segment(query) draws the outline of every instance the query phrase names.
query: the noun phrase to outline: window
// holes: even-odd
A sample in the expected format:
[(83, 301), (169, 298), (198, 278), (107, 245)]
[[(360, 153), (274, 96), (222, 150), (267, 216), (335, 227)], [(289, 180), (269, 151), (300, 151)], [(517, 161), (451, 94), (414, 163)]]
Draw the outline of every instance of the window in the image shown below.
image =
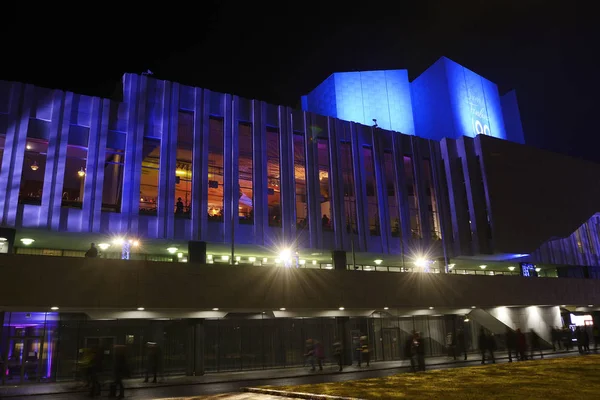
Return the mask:
[(208, 215), (209, 221), (223, 222), (224, 192), (224, 124), (223, 119), (210, 116), (209, 125), (208, 172)]
[(160, 159), (160, 147), (161, 143), (159, 139), (144, 138), (143, 143), (143, 155), (141, 171), (140, 190), (140, 199), (139, 210), (141, 214), (156, 215), (157, 211), (158, 199), (159, 171)]
[(429, 214), (429, 225), (431, 232), (432, 240), (441, 240), (441, 233), (437, 200), (435, 187), (433, 177), (433, 173), (430, 160), (426, 159), (423, 161), (424, 181), (426, 189), (426, 197)]
[(404, 156), (404, 165), (406, 181), (406, 189), (408, 198), (411, 232), (411, 238), (420, 239), (421, 237), (419, 210), (418, 197), (416, 191), (416, 186), (413, 165), (413, 161), (411, 156)]
[(349, 233), (357, 233), (356, 197), (353, 170), (353, 162), (352, 147), (350, 142), (341, 142), (340, 144), (342, 172), (344, 189), (344, 210), (346, 221), (346, 231)]
[(47, 155), (48, 146), (48, 142), (44, 140), (34, 139), (28, 139), (24, 156), (22, 175), (21, 179), (19, 197), (19, 202), (29, 204), (41, 204)]
[(63, 185), (62, 202), (62, 206), (68, 206), (81, 208), (83, 200), (84, 188), (87, 170), (86, 169), (87, 149), (79, 146), (68, 145), (67, 150)]
[(175, 181), (175, 212), (176, 216), (185, 217), (190, 217), (190, 211), (192, 188), (192, 172), (193, 150), (194, 122), (194, 114), (190, 112), (179, 111), (178, 121)]
[(401, 227), (398, 203), (396, 194), (397, 190), (396, 177), (394, 165), (394, 159), (392, 153), (389, 151), (384, 151), (384, 158), (386, 182), (386, 189), (388, 201), (388, 205), (390, 220), (391, 232), (392, 236), (397, 237), (401, 236)]
[(374, 236), (380, 236), (380, 225), (378, 211), (378, 203), (375, 170), (373, 151), (371, 147), (363, 146), (363, 152), (365, 171), (366, 192), (367, 200), (368, 221), (370, 234)]
[(582, 254), (584, 253), (584, 249), (580, 229), (577, 229), (575, 232), (575, 236), (577, 249), (580, 254)]
[(322, 217), (322, 228), (325, 230), (333, 230), (333, 224), (331, 220), (331, 208), (330, 189), (329, 178), (330, 174), (329, 161), (329, 148), (327, 139), (317, 139), (317, 152), (320, 190), (320, 213)]
[(246, 224), (254, 224), (254, 215), (253, 206), (254, 202), (253, 189), (253, 135), (251, 123), (239, 123), (238, 141), (239, 145), (239, 170), (238, 174), (239, 190), (239, 222)]
[(105, 151), (104, 174), (102, 200), (102, 206), (103, 210), (108, 211), (120, 212), (121, 208), (122, 191), (124, 168), (124, 162), (125, 134), (109, 131), (108, 135), (106, 153)]
[(269, 226), (281, 227), (281, 204), (280, 181), (280, 162), (279, 139), (279, 130), (276, 128), (267, 127), (266, 133), (267, 135), (267, 168), (268, 190), (268, 210)]
[(293, 139), (294, 153), (294, 168), (295, 188), (296, 210), (296, 221), (297, 229), (304, 229), (308, 227), (307, 206), (306, 173), (305, 150), (305, 144), (304, 135), (301, 133), (294, 133)]

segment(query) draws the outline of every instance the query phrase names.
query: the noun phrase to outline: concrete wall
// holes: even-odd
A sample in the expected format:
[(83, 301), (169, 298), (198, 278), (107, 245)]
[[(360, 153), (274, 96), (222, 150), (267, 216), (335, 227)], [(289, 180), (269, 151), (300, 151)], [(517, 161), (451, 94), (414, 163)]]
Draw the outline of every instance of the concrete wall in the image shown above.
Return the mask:
[(533, 330), (547, 342), (552, 343), (550, 329), (554, 327), (561, 327), (562, 325), (559, 306), (546, 307), (538, 306), (530, 306), (528, 307), (498, 307), (486, 309), (487, 312), (501, 322), (512, 329), (521, 329), (521, 331), (526, 332)]
[(600, 304), (600, 280), (561, 278), (524, 278), (516, 276), (485, 276), (295, 269), (260, 267), (204, 266), (181, 263), (169, 263), (57, 257), (3, 255), (0, 259), (0, 275), (4, 284), (0, 296), (0, 309), (10, 310), (16, 308), (35, 311), (59, 305), (62, 311), (95, 308), (130, 310), (143, 306), (148, 310), (167, 309), (209, 310), (214, 307), (244, 310), (277, 310), (282, 307), (292, 310), (296, 309), (335, 310), (342, 306), (348, 309), (380, 309), (388, 307), (439, 308), (447, 307), (484, 308), (506, 305), (510, 306), (567, 304), (572, 305)]
[[(489, 137), (480, 136), (475, 139), (476, 152), (480, 157), (485, 178), (486, 196), (492, 217), (493, 245), (496, 252), (529, 254), (538, 249), (542, 244), (551, 239), (568, 237), (595, 214), (600, 210), (600, 165), (590, 162)], [(595, 260), (580, 257), (579, 261), (583, 263)]]

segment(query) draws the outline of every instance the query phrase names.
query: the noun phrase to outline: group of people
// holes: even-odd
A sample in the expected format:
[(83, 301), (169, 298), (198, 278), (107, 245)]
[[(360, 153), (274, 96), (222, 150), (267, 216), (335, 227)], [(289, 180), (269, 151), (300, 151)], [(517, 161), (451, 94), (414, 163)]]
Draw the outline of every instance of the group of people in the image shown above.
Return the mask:
[[(101, 396), (101, 375), (105, 372), (106, 360), (105, 353), (111, 354), (101, 345), (97, 345), (90, 348), (82, 349), (82, 356), (79, 362), (79, 366), (85, 377), (85, 386), (89, 388), (89, 397)], [(114, 345), (112, 349), (114, 353), (112, 367), (112, 379), (109, 386), (109, 396), (121, 398), (124, 398), (124, 389), (123, 380), (131, 376), (125, 345)], [(149, 381), (149, 376), (153, 376), (153, 383), (157, 383), (157, 374), (160, 356), (160, 350), (156, 343), (148, 342), (146, 346), (147, 358), (146, 371), (144, 383)]]
[[(305, 345), (305, 350), (304, 354), (305, 360), (305, 366), (307, 362), (311, 367), (311, 371), (315, 371), (317, 365), (320, 371), (322, 371), (325, 354), (323, 343), (314, 339), (307, 339)], [(366, 363), (367, 367), (370, 366), (370, 350), (367, 336), (364, 335), (359, 337), (358, 343), (355, 352), (358, 366), (361, 367), (363, 363)], [(333, 345), (333, 355), (340, 372), (343, 370), (344, 360), (344, 354), (342, 341), (338, 338), (334, 338)]]

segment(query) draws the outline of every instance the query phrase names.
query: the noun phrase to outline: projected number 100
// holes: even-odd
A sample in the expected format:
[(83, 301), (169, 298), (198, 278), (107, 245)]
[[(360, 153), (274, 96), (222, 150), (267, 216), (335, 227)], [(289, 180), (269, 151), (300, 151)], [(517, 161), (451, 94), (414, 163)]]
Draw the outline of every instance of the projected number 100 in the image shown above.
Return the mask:
[(491, 134), (490, 128), (487, 124), (483, 124), (480, 120), (472, 119), (473, 130), (475, 135), (477, 135), (481, 134), (490, 136)]

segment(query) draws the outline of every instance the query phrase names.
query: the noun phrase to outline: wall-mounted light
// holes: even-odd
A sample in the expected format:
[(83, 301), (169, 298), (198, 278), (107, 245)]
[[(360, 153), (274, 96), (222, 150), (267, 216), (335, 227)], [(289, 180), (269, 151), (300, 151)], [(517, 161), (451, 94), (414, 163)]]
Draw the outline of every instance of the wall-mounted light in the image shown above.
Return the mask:
[(104, 251), (104, 250), (108, 249), (111, 245), (108, 243), (99, 243), (98, 246), (100, 249)]
[(59, 307), (57, 306), (52, 306), (50, 309), (53, 311), (55, 311), (59, 310)]
[(174, 247), (170, 247), (166, 249), (170, 254), (175, 254), (178, 250), (178, 248)]
[(30, 165), (31, 170), (36, 171), (40, 168), (39, 167), (36, 161), (34, 161), (31, 165), (31, 167)]
[(479, 268), (483, 269), (487, 268), (487, 265), (480, 265)]
[(85, 171), (84, 167), (81, 167), (79, 171), (77, 173), (79, 177), (84, 177), (86, 175), (86, 171)]
[(23, 238), (20, 240), (24, 245), (28, 246), (32, 244), (35, 240), (30, 238)]
[(514, 266), (510, 266), (508, 267), (509, 271), (514, 271), (515, 269), (515, 267)]
[(380, 265), (381, 264), (383, 260), (379, 259), (375, 259), (377, 260), (374, 260), (374, 262), (376, 265)]

